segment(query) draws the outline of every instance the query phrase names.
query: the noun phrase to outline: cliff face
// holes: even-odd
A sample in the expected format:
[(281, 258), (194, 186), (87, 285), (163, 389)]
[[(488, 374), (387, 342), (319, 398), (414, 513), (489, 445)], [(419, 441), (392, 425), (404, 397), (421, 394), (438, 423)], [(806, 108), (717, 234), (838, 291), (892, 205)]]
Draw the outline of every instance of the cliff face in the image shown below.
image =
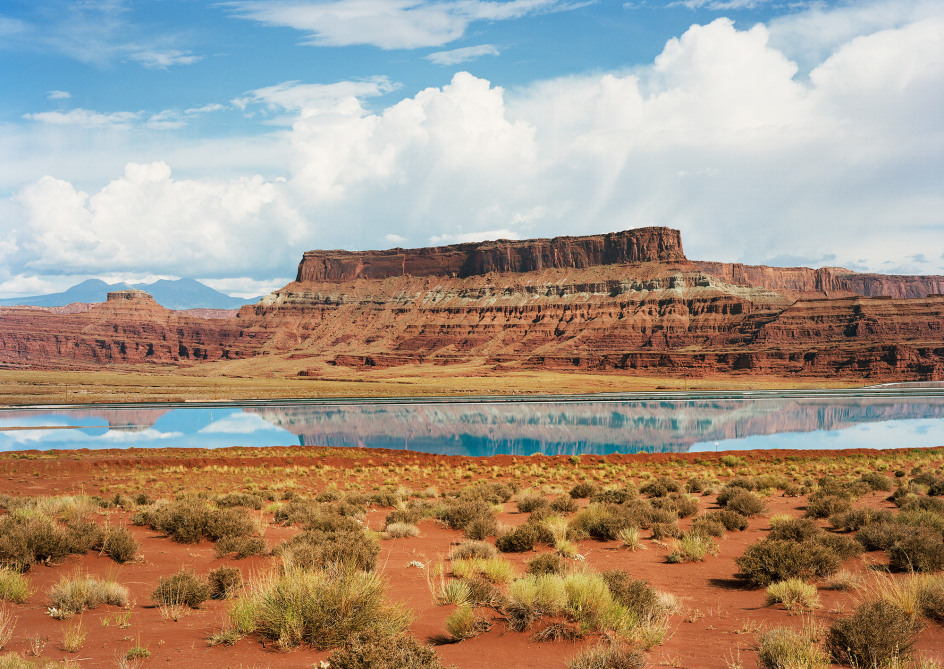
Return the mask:
[(163, 309), (144, 293), (122, 291), (84, 313), (55, 314), (19, 309), (0, 309), (0, 363), (10, 366), (52, 366), (154, 363), (177, 364), (274, 354), (294, 363), (300, 375), (320, 375), (337, 366), (373, 368), (410, 364), (470, 364), (497, 370), (520, 368), (617, 370), (697, 376), (719, 373), (831, 376), (877, 380), (944, 379), (944, 296), (923, 293), (942, 293), (941, 277), (876, 277), (835, 269), (781, 268), (687, 261), (677, 231), (658, 227), (607, 235), (518, 242), (504, 241), (410, 250), (305, 253), (295, 281), (228, 319), (200, 319)]
[(355, 252), (339, 251), (311, 251), (305, 253), (298, 269), (296, 282), (345, 281), (358, 278), (379, 279), (401, 276), (467, 277), (495, 273), (523, 273), (558, 268), (578, 269), (601, 265), (653, 262), (686, 262), (679, 231), (660, 227), (652, 227), (601, 235), (516, 241), (504, 240), (426, 248)]

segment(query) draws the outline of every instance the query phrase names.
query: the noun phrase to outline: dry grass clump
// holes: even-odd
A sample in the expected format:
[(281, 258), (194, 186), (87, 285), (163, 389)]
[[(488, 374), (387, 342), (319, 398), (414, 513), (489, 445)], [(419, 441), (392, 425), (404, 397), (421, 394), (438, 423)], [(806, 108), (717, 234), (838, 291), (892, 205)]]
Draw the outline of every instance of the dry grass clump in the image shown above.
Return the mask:
[(815, 626), (807, 625), (803, 629), (777, 628), (765, 632), (760, 638), (758, 646), (758, 663), (762, 669), (827, 669), (831, 663), (819, 644), (821, 633)]
[(653, 620), (661, 618), (670, 612), (670, 607), (666, 605), (665, 599), (645, 579), (635, 579), (627, 572), (623, 570), (609, 570), (602, 573), (602, 577), (610, 591), (616, 600), (638, 616), (642, 620)]
[(526, 570), (528, 574), (562, 574), (565, 570), (565, 565), (560, 555), (555, 552), (548, 552), (539, 555), (527, 563), (527, 568)]
[(472, 558), (479, 558), (488, 559), (496, 556), (497, 552), (496, 548), (492, 544), (483, 541), (469, 540), (455, 546), (450, 550), (449, 557), (450, 560), (456, 560)]
[(247, 593), (230, 612), (233, 628), (243, 633), (254, 632), (265, 638), (275, 640), (283, 649), (306, 644), (322, 649), (338, 648), (359, 635), (392, 637), (404, 631), (411, 618), (406, 609), (385, 602), (383, 581), (378, 575), (342, 566), (333, 566), (326, 569), (310, 570), (289, 569), (280, 574), (271, 573), (249, 584)]
[(359, 529), (352, 531), (328, 531), (312, 530), (304, 532), (277, 546), (273, 552), (281, 556), (284, 563), (302, 569), (322, 569), (334, 564), (345, 564), (352, 568), (371, 572), (376, 566), (376, 561), (380, 551), (379, 540)]
[(409, 538), (418, 536), (420, 532), (419, 528), (415, 525), (410, 523), (392, 523), (387, 525), (383, 532), (383, 536), (390, 539), (401, 538)]
[(401, 634), (394, 636), (387, 636), (364, 634), (359, 634), (347, 641), (345, 645), (331, 654), (328, 663), (332, 669), (445, 669), (432, 646), (422, 644), (410, 635)]
[(826, 646), (834, 661), (860, 667), (882, 667), (910, 659), (919, 626), (914, 618), (897, 605), (885, 599), (866, 602), (857, 607), (851, 616), (840, 619), (829, 628), (826, 637)]
[(445, 622), (446, 630), (454, 640), (459, 641), (475, 637), (489, 629), (492, 624), (471, 604), (467, 602), (458, 606), (447, 618)]
[(136, 557), (139, 546), (132, 533), (126, 527), (108, 525), (103, 528), (98, 541), (92, 547), (107, 555), (116, 562), (121, 563), (129, 562)]
[(716, 555), (720, 550), (713, 538), (696, 532), (684, 534), (675, 542), (667, 558), (668, 563), (698, 562), (703, 560), (710, 555)]
[(636, 648), (626, 644), (602, 642), (583, 651), (567, 663), (568, 669), (641, 669), (646, 666), (645, 655)]
[(240, 570), (238, 568), (229, 566), (222, 566), (210, 571), (208, 575), (208, 583), (210, 590), (210, 597), (213, 599), (227, 599), (242, 586), (243, 582)]
[(820, 606), (818, 593), (815, 586), (797, 578), (793, 578), (773, 583), (767, 587), (765, 600), (766, 606), (781, 603), (789, 610), (811, 610)]
[(23, 575), (15, 570), (0, 567), (0, 600), (16, 603), (24, 604), (30, 595), (29, 580)]
[(256, 534), (256, 524), (245, 508), (237, 507), (218, 509), (211, 507), (204, 501), (196, 499), (184, 499), (165, 506), (157, 505), (151, 508), (139, 510), (132, 517), (132, 523), (139, 525), (146, 525), (179, 543), (195, 543), (205, 538), (215, 542), (224, 541), (223, 554), (234, 552), (245, 553), (247, 549), (259, 549), (259, 543), (246, 540)]
[[(11, 638), (18, 619), (4, 606), (0, 606), (0, 651), (9, 642)], [(6, 656), (0, 656), (0, 660), (5, 657), (11, 657), (8, 655)]]
[(50, 606), (67, 614), (76, 614), (88, 609), (93, 609), (102, 604), (107, 604), (122, 607), (128, 606), (130, 599), (130, 592), (127, 588), (111, 580), (104, 580), (87, 575), (62, 578), (50, 591)]
[(157, 587), (152, 594), (152, 599), (161, 606), (173, 606), (184, 605), (193, 609), (199, 608), (201, 604), (211, 597), (211, 587), (207, 580), (199, 577), (191, 570), (183, 568), (169, 577), (160, 577)]

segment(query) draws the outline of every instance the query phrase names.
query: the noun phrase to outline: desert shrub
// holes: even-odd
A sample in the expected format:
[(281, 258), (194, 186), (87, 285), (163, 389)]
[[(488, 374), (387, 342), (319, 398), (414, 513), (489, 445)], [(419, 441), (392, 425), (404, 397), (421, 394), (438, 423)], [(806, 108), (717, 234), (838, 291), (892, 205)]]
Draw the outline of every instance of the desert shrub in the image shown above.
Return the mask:
[(52, 519), (40, 514), (21, 516), (17, 514), (6, 514), (0, 518), (0, 565), (26, 572), (36, 562), (48, 563), (59, 561), (71, 552), (75, 542), (66, 530)]
[(380, 546), (378, 541), (361, 530), (353, 531), (329, 532), (314, 530), (301, 533), (276, 547), (273, 552), (283, 557), (283, 561), (299, 568), (325, 568), (338, 562), (355, 569), (371, 571), (375, 568)]
[(527, 563), (527, 574), (549, 574), (547, 573), (559, 574), (563, 573), (565, 569), (564, 564), (560, 556), (556, 553), (543, 553)]
[(474, 576), (465, 580), (465, 582), (469, 589), (468, 601), (476, 606), (484, 606), (496, 608), (500, 608), (504, 602), (504, 597), (500, 589), (493, 583), (487, 579), (479, 576)]
[(0, 567), (0, 600), (16, 603), (25, 603), (30, 593), (29, 582), (27, 578), (15, 570)]
[(807, 503), (805, 511), (807, 518), (827, 518), (835, 514), (846, 512), (851, 510), (852, 503), (849, 498), (836, 495), (827, 495), (810, 499)]
[(597, 485), (591, 482), (582, 482), (577, 484), (570, 490), (569, 494), (573, 499), (588, 498), (596, 492), (599, 488)]
[(667, 557), (667, 561), (671, 563), (694, 562), (702, 561), (707, 555), (717, 555), (719, 548), (715, 541), (710, 537), (695, 533), (687, 533), (680, 537)]
[(101, 532), (99, 540), (93, 547), (107, 555), (116, 562), (125, 563), (135, 559), (139, 546), (133, 535), (127, 528), (119, 526), (106, 526)]
[(703, 536), (718, 537), (723, 537), (725, 534), (725, 526), (720, 522), (711, 520), (703, 517), (699, 517), (694, 520), (692, 527), (692, 533), (699, 534)]
[(674, 506), (674, 510), (679, 518), (686, 518), (695, 515), (699, 509), (698, 499), (692, 496), (686, 494), (678, 493), (670, 496)]
[(892, 478), (878, 472), (867, 472), (862, 475), (860, 480), (867, 485), (874, 491), (890, 491), (894, 489), (895, 485)]
[(455, 546), (450, 550), (449, 558), (452, 560), (475, 558), (487, 559), (496, 556), (496, 548), (487, 542), (470, 540)]
[(438, 516), (449, 528), (456, 530), (462, 530), (473, 521), (482, 518), (494, 518), (489, 502), (478, 497), (477, 499), (461, 499), (452, 502), (442, 508)]
[(859, 605), (851, 616), (840, 619), (829, 628), (826, 637), (827, 648), (835, 661), (862, 667), (881, 667), (910, 657), (917, 629), (914, 620), (899, 607), (883, 599)]
[(912, 478), (911, 483), (930, 487), (939, 482), (939, 480), (932, 472), (922, 472)]
[(837, 555), (841, 561), (843, 560), (861, 555), (864, 550), (863, 546), (857, 541), (847, 536), (828, 533), (824, 532), (823, 534), (816, 536), (813, 540), (820, 545), (828, 549)]
[(907, 537), (911, 532), (910, 528), (897, 523), (880, 521), (867, 524), (859, 529), (855, 536), (857, 540), (868, 550), (886, 550), (898, 541)]
[(447, 631), (453, 639), (459, 641), (475, 637), (487, 630), (490, 626), (489, 621), (480, 614), (472, 604), (466, 603), (457, 607), (446, 619), (445, 626)]
[(679, 492), (682, 487), (681, 483), (670, 477), (660, 476), (640, 487), (639, 492), (648, 497), (664, 497), (673, 492)]
[(254, 555), (264, 555), (268, 553), (268, 547), (265, 541), (260, 537), (244, 536), (223, 536), (215, 543), (215, 550), (218, 556), (233, 555), (237, 559), (242, 559)]
[(336, 485), (332, 483), (329, 485), (315, 496), (315, 500), (318, 502), (335, 502), (341, 500), (345, 495), (338, 489)]
[(384, 536), (388, 538), (407, 538), (419, 536), (420, 530), (416, 525), (407, 523), (393, 523), (386, 526), (384, 530)]
[(935, 483), (931, 484), (928, 488), (927, 494), (933, 496), (940, 496), (944, 495), (944, 479), (938, 479)]
[(590, 495), (590, 501), (598, 503), (619, 504), (623, 504), (637, 497), (639, 493), (631, 483), (627, 486), (622, 488), (608, 488), (597, 491)]
[(938, 515), (944, 515), (944, 500), (934, 497), (920, 496), (904, 500), (900, 507), (902, 512), (925, 511)]
[(618, 539), (620, 531), (629, 527), (649, 527), (655, 517), (666, 522), (673, 522), (676, 518), (675, 513), (662, 510), (656, 510), (646, 503), (628, 505), (594, 504), (583, 509), (570, 518), (568, 536), (572, 540), (579, 540), (588, 536), (597, 540), (606, 541)]
[(829, 517), (829, 522), (832, 527), (838, 530), (852, 531), (856, 531), (868, 524), (879, 522), (891, 522), (894, 516), (887, 510), (883, 509), (879, 510), (867, 508), (857, 508), (845, 512), (834, 514)]
[(255, 534), (256, 526), (252, 519), (244, 509), (234, 508), (208, 510), (205, 522), (204, 535), (212, 541), (218, 541), (224, 537), (243, 537)]
[(526, 513), (530, 513), (540, 508), (550, 507), (550, 503), (547, 499), (539, 495), (531, 493), (522, 493), (517, 499), (516, 504), (519, 512)]
[(481, 516), (474, 519), (465, 526), (464, 533), (468, 539), (473, 540), (482, 541), (490, 536), (494, 536), (498, 531), (497, 519), (493, 516)]
[(886, 549), (892, 569), (920, 572), (933, 572), (944, 568), (944, 541), (940, 532), (927, 527), (913, 526), (908, 528), (907, 534), (897, 540)]
[(50, 606), (63, 612), (77, 614), (87, 609), (93, 609), (102, 604), (108, 604), (122, 607), (127, 606), (130, 600), (130, 593), (127, 588), (113, 581), (98, 579), (87, 575), (62, 578), (50, 591)]
[(768, 536), (769, 539), (776, 540), (802, 541), (811, 538), (824, 535), (824, 530), (817, 525), (814, 521), (808, 518), (791, 518), (791, 519), (780, 522), (773, 526)]
[(733, 510), (727, 509), (708, 511), (700, 517), (706, 520), (720, 522), (729, 531), (743, 531), (749, 526), (749, 520), (745, 516)]
[(214, 599), (226, 599), (234, 592), (241, 587), (243, 583), (240, 570), (236, 567), (222, 566), (210, 571), (208, 575), (208, 582), (210, 590), (210, 597)]
[(211, 596), (211, 588), (207, 580), (199, 577), (191, 570), (183, 568), (171, 576), (159, 578), (158, 585), (152, 594), (152, 599), (159, 605), (167, 606), (184, 605), (196, 609)]
[(741, 576), (757, 586), (765, 587), (774, 582), (794, 578), (810, 578), (816, 576), (828, 576), (839, 569), (842, 559), (835, 551), (813, 539), (800, 542), (767, 538), (750, 545), (736, 561)]
[(583, 651), (567, 663), (568, 669), (640, 669), (646, 666), (645, 655), (636, 648), (620, 643), (601, 643)]
[(72, 554), (83, 554), (95, 547), (100, 545), (103, 539), (104, 531), (102, 527), (90, 520), (77, 520), (70, 523), (66, 526), (66, 532), (68, 552)]
[(685, 485), (686, 490), (690, 493), (702, 493), (711, 486), (711, 481), (705, 478), (699, 477), (691, 477)]
[(561, 495), (550, 501), (550, 507), (552, 511), (563, 514), (576, 512), (579, 508), (579, 506), (575, 499), (568, 495)]
[(500, 552), (523, 552), (532, 550), (537, 540), (537, 528), (532, 525), (525, 524), (514, 529), (496, 538), (495, 545)]
[(645, 579), (635, 579), (625, 570), (609, 570), (600, 574), (616, 601), (625, 606), (642, 620), (660, 618), (667, 613), (666, 608), (656, 590)]
[(894, 521), (903, 525), (919, 527), (927, 527), (944, 534), (944, 515), (927, 509), (912, 509), (905, 507), (894, 519)]
[(793, 578), (773, 583), (767, 587), (765, 601), (767, 605), (782, 603), (788, 610), (799, 609), (804, 609), (808, 610), (819, 607), (819, 599), (817, 590), (815, 586), (797, 578)]
[(487, 483), (479, 483), (462, 490), (459, 495), (459, 499), (477, 499), (482, 500), (489, 504), (498, 504), (508, 502), (517, 491), (517, 486), (499, 482), (489, 482)]
[(283, 647), (293, 647), (305, 643), (321, 649), (337, 648), (349, 640), (363, 634), (384, 638), (402, 634), (412, 617), (403, 608), (385, 602), (383, 580), (378, 575), (345, 567), (331, 567), (325, 570), (290, 570), (252, 585), (251, 613), (255, 623), (255, 631), (262, 637), (275, 640)]
[(829, 665), (829, 660), (817, 644), (817, 635), (813, 629), (798, 630), (791, 628), (776, 628), (764, 633), (760, 638), (758, 646), (758, 663), (762, 669), (827, 669)]
[(653, 523), (651, 527), (652, 537), (653, 540), (660, 541), (669, 538), (677, 538), (682, 536), (682, 532), (676, 521), (671, 523)]
[(799, 484), (791, 482), (786, 485), (783, 489), (783, 495), (786, 497), (797, 497), (803, 494), (803, 488)]
[(763, 499), (752, 492), (744, 490), (740, 490), (731, 495), (724, 506), (728, 510), (733, 511), (749, 518), (763, 513), (767, 511), (767, 506)]
[(432, 646), (422, 644), (410, 635), (400, 634), (393, 636), (385, 636), (374, 634), (359, 634), (348, 640), (343, 647), (331, 653), (328, 663), (332, 669), (445, 669)]
[(214, 500), (218, 507), (223, 508), (227, 508), (239, 506), (255, 510), (261, 510), (265, 502), (264, 498), (258, 495), (249, 493), (238, 493), (234, 492), (218, 496)]

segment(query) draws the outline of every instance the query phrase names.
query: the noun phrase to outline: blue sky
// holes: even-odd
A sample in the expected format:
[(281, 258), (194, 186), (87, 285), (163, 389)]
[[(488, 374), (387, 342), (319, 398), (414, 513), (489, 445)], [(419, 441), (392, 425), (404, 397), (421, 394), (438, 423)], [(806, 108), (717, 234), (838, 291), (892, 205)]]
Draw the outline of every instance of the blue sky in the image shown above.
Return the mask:
[(358, 249), (432, 245), (479, 239), (587, 234), (651, 225), (680, 228), (688, 257), (762, 264), (840, 265), (863, 271), (944, 274), (944, 7), (938, 0), (836, 2), (709, 0), (611, 2), (571, 0), (286, 0), (207, 2), (200, 0), (5, 0), (0, 12), (0, 297), (53, 292), (87, 277), (135, 281), (188, 275), (235, 294), (257, 295), (290, 281), (303, 251), (316, 248)]

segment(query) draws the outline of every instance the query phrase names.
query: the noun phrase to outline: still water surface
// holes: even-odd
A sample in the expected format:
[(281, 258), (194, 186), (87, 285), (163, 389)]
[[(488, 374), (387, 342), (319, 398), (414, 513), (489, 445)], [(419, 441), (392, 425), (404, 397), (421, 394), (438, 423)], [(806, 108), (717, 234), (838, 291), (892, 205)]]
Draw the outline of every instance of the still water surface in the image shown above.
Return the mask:
[(492, 398), (426, 400), (286, 401), (172, 405), (100, 405), (0, 409), (0, 451), (92, 448), (217, 447), (293, 445), (392, 448), (443, 454), (482, 456), (498, 454), (583, 454), (714, 451), (776, 448), (811, 449), (926, 447), (944, 445), (944, 388), (896, 389), (882, 388), (841, 392), (677, 393), (530, 399)]

